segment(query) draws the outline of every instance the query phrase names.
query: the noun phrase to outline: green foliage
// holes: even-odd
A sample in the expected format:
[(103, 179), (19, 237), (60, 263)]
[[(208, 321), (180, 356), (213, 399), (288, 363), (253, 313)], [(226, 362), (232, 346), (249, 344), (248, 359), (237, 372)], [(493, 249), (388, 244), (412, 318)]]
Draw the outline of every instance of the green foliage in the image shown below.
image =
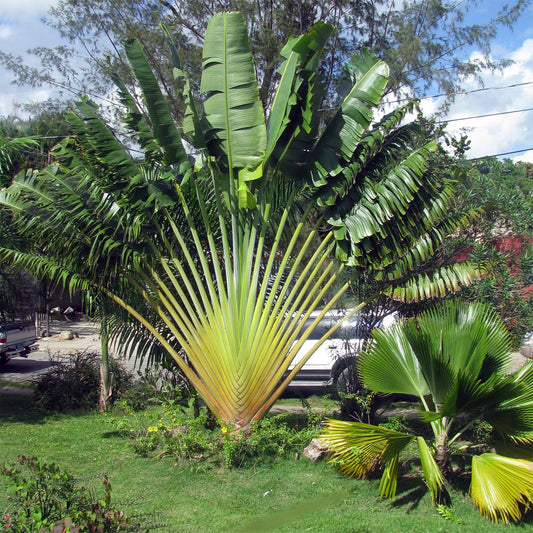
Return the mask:
[(460, 525), (464, 523), (464, 521), (456, 517), (454, 511), (449, 506), (442, 504), (438, 504), (435, 508), (438, 514), (442, 516), (446, 520), (448, 520)]
[(127, 417), (114, 415), (111, 422), (125, 437), (131, 440), (132, 447), (137, 454), (147, 457), (169, 457), (180, 465), (195, 469), (209, 469), (217, 466), (236, 467), (248, 467), (258, 464), (263, 464), (277, 458), (290, 456), (301, 452), (318, 433), (323, 417), (309, 409), (307, 421), (302, 427), (294, 427), (291, 423), (291, 415), (287, 413), (268, 417), (259, 422), (254, 422), (247, 433), (229, 426), (216, 427), (205, 406), (201, 408), (199, 416), (193, 416), (192, 401), (188, 407), (175, 403), (164, 404), (159, 408), (137, 413), (129, 412)]
[(129, 386), (121, 388), (120, 396), (115, 401), (115, 409), (120, 406), (127, 411), (136, 411), (144, 409), (153, 404), (173, 404), (188, 405), (191, 398), (196, 398), (196, 394), (182, 374), (174, 368), (171, 370), (155, 363), (152, 367), (146, 367), (143, 371), (139, 371), (136, 377)]
[(473, 244), (470, 259), (486, 271), (486, 277), (464, 290), (463, 298), (485, 302), (493, 306), (503, 320), (511, 336), (513, 348), (518, 351), (524, 334), (533, 330), (533, 293), (526, 291), (526, 287), (532, 283), (528, 280), (531, 270), (530, 258), (531, 252), (522, 254), (522, 250), (527, 247), (518, 242), (517, 248), (506, 253), (499, 251), (496, 246), (487, 242), (477, 242)]
[(391, 416), (387, 417), (387, 421), (379, 424), (380, 426), (394, 431), (401, 432), (407, 430), (407, 418), (405, 414), (401, 417), (397, 416)]
[(375, 410), (381, 397), (375, 392), (362, 387), (355, 392), (339, 392), (341, 415), (344, 419), (352, 418), (360, 422), (371, 423), (375, 423)]
[(515, 350), (519, 348), (522, 336), (533, 329), (533, 297), (531, 292), (532, 276), (532, 258), (533, 216), (531, 186), (531, 165), (524, 163), (515, 163), (510, 160), (499, 161), (495, 158), (489, 158), (477, 162), (465, 168), (457, 184), (458, 193), (454, 201), (453, 209), (459, 212), (481, 207), (484, 213), (475, 223), (466, 227), (456, 239), (450, 240), (450, 246), (482, 269), (485, 274), (482, 280), (473, 284), (463, 292), (463, 298), (489, 303), (502, 318), (510, 332)]
[[(76, 352), (58, 360), (52, 360), (53, 365), (35, 380), (34, 401), (38, 407), (50, 411), (62, 412), (90, 410), (95, 409), (98, 403), (100, 382), (100, 371), (99, 354), (92, 352)], [(113, 393), (111, 401), (115, 401), (133, 387), (133, 376), (122, 367), (117, 361), (111, 360), (110, 365), (110, 370), (113, 377)]]
[(251, 426), (251, 435), (247, 438), (241, 433), (229, 430), (223, 434), (222, 454), (228, 467), (244, 467), (264, 463), (276, 458), (291, 456), (301, 452), (319, 432), (319, 425), (311, 424), (299, 430), (291, 427), (288, 422), (290, 415), (282, 414), (265, 418)]
[(88, 533), (97, 532), (106, 533), (144, 531), (138, 520), (127, 517), (111, 503), (112, 488), (107, 475), (102, 478), (104, 495), (100, 498), (83, 486), (68, 472), (53, 463), (45, 463), (34, 457), (19, 456), (17, 463), (3, 466), (2, 473), (9, 481), (9, 492), (6, 511), (0, 524), (0, 531), (19, 533), (40, 533), (55, 531), (69, 531), (73, 533)]
[[(379, 271), (388, 292), (400, 299), (419, 299), (457, 289), (479, 275), (467, 265), (444, 267), (421, 277), (410, 278), (413, 267), (428, 260), (455, 225), (442, 220), (454, 191), (449, 181), (431, 172), (428, 158), (437, 148), (435, 141), (421, 138), (417, 124), (402, 124), (415, 104), (406, 104), (373, 123), (373, 116), (389, 81), (389, 66), (368, 50), (348, 59), (343, 74), (339, 106), (326, 124), (321, 119), (323, 76), (319, 63), (334, 28), (319, 23), (306, 34), (289, 41), (283, 51), (281, 79), (269, 114), (262, 107), (244, 19), (239, 13), (219, 13), (210, 20), (205, 36), (201, 87), (205, 98), (196, 105), (173, 41), (168, 44), (186, 107), (183, 129), (173, 122), (172, 113), (140, 42), (129, 41), (125, 49), (139, 88), (130, 92), (118, 73), (113, 76), (128, 114), (124, 124), (146, 155), (138, 159), (98, 114), (97, 106), (85, 97), (69, 117), (74, 136), (61, 142), (54, 151), (54, 162), (43, 171), (19, 177), (9, 190), (0, 192), (0, 202), (16, 212), (20, 230), (40, 244), (38, 254), (5, 248), (2, 254), (42, 276), (112, 301), (147, 333), (141, 343), (167, 352), (222, 425), (234, 424), (239, 430), (262, 418), (307, 360), (309, 352), (290, 370), (291, 362), (315, 326), (349, 287), (339, 279), (347, 263), (362, 271)], [(142, 93), (146, 106), (146, 118), (140, 113), (136, 95)], [(185, 152), (182, 136), (195, 148), (195, 159)], [(334, 326), (318, 341), (324, 342)]]
[[(417, 428), (399, 426), (397, 420), (386, 428), (357, 422), (328, 421), (322, 436), (343, 471), (361, 478), (379, 462), (384, 466), (379, 493), (386, 497), (395, 497), (399, 444), (417, 438), (420, 462), (426, 484), (431, 491), (434, 504), (441, 503), (446, 494), (445, 482), (454, 481), (451, 461), (461, 454), (484, 451), (478, 440), (473, 441), (476, 446), (466, 446), (463, 440), (493, 437), (495, 445), (503, 455), (488, 453), (472, 458), (470, 494), (480, 512), (494, 520), (518, 521), (532, 501), (533, 463), (527, 459), (518, 459), (524, 447), (533, 444), (533, 363), (510, 375), (510, 338), (501, 320), (488, 306), (458, 302), (448, 302), (404, 323), (399, 323), (384, 331), (375, 330), (373, 341), (359, 357), (360, 378), (371, 389), (384, 393), (400, 393), (418, 396), (420, 403), (420, 418), (433, 432), (433, 444), (429, 447)], [(494, 496), (496, 491), (507, 496)]]

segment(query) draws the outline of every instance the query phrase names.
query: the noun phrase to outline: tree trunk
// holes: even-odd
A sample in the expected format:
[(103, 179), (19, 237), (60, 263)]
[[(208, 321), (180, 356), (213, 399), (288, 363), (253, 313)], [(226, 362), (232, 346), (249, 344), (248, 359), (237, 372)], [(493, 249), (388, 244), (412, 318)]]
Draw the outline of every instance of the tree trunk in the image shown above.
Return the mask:
[[(435, 450), (435, 460), (445, 479), (449, 480), (452, 472), (451, 463), (451, 456), (450, 449), (448, 445), (448, 435), (446, 431), (442, 431), (437, 440)], [(435, 503), (449, 506), (451, 503), (451, 497), (443, 484), (437, 495)]]
[(448, 478), (452, 471), (451, 466), (451, 455), (450, 450), (448, 444), (448, 436), (446, 432), (442, 432), (437, 439), (436, 444), (435, 456), (435, 460), (445, 478)]
[(105, 411), (109, 408), (109, 403), (112, 393), (112, 375), (109, 368), (109, 337), (106, 319), (105, 316), (101, 316), (101, 349), (102, 353), (100, 369), (100, 391), (98, 405), (98, 410), (100, 413)]

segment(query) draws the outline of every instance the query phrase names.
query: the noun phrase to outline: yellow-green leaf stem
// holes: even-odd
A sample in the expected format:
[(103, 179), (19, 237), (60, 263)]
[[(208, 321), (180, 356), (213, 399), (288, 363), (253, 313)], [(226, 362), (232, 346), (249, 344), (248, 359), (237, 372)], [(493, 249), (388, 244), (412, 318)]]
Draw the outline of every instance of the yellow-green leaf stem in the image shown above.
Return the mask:
[(431, 492), (434, 504), (437, 500), (439, 492), (444, 483), (444, 477), (437, 464), (434, 458), (433, 452), (429, 448), (424, 438), (422, 437), (417, 437), (417, 442), (421, 464), (426, 483)]

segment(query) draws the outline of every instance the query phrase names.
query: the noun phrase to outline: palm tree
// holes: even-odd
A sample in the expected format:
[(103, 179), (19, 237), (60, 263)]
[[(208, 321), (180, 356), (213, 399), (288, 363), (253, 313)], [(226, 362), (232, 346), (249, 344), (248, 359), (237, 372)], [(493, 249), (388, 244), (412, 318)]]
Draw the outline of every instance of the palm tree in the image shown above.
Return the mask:
[[(435, 502), (442, 501), (446, 478), (451, 476), (451, 453), (473, 455), (470, 494), (479, 511), (495, 520), (500, 518), (505, 522), (521, 518), (521, 503), (526, 507), (533, 501), (533, 467), (531, 451), (533, 440), (533, 363), (510, 375), (510, 338), (500, 318), (486, 305), (451, 302), (424, 313), (417, 319), (401, 323), (386, 331), (375, 331), (368, 351), (360, 355), (359, 366), (361, 378), (367, 387), (376, 392), (405, 394), (418, 397), (422, 411), (421, 417), (432, 429), (434, 440), (430, 447), (423, 437), (367, 424), (329, 420), (322, 436), (343, 472), (361, 477), (378, 463), (385, 465), (379, 491), (382, 497), (395, 497), (399, 455), (412, 440), (417, 442), (423, 474)], [(478, 447), (465, 443), (468, 428), (479, 422), (489, 423), (498, 439), (492, 444), (501, 454), (490, 451), (475, 456)]]
[[(140, 110), (118, 76), (113, 76), (128, 114), (125, 125), (143, 154), (139, 159), (98, 116), (95, 104), (83, 99), (70, 117), (75, 136), (61, 143), (54, 152), (56, 163), (41, 172), (21, 176), (0, 201), (15, 211), (24, 230), (46, 245), (47, 258), (4, 251), (13, 259), (73, 286), (92, 287), (129, 313), (173, 359), (221, 423), (247, 430), (253, 420), (261, 419), (319, 344), (289, 372), (289, 365), (307, 336), (347, 289), (348, 283), (337, 284), (346, 263), (362, 269), (379, 269), (391, 293), (411, 296), (420, 289), (430, 294), (441, 288), (456, 289), (478, 275), (464, 264), (441, 268), (422, 281), (408, 279), (411, 266), (428, 258), (449, 231), (462, 221), (442, 223), (453, 188), (427, 171), (427, 157), (437, 147), (433, 141), (418, 147), (417, 125), (399, 125), (413, 105), (403, 106), (373, 124), (373, 110), (379, 105), (389, 74), (387, 65), (366, 51), (348, 62), (340, 84), (341, 106), (326, 125), (322, 122), (319, 62), (333, 28), (320, 23), (308, 34), (290, 40), (284, 49), (278, 89), (266, 119), (260, 99), (244, 21), (239, 13), (220, 13), (211, 19), (205, 38), (201, 87), (204, 102), (196, 104), (173, 42), (169, 43), (186, 111), (182, 127), (177, 127), (138, 41), (126, 42), (125, 49), (147, 107)], [(306, 321), (317, 308), (322, 310), (307, 328)]]

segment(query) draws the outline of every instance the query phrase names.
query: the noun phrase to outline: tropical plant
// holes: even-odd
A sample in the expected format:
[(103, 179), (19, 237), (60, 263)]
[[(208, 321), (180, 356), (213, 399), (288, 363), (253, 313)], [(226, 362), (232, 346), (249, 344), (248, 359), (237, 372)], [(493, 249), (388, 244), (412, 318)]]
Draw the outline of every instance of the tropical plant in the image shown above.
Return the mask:
[(0, 187), (4, 187), (9, 185), (15, 173), (15, 169), (25, 150), (38, 144), (34, 138), (30, 137), (20, 137), (10, 138), (5, 135), (5, 128), (0, 127)]
[[(454, 189), (427, 171), (427, 158), (436, 145), (434, 141), (417, 146), (417, 124), (399, 125), (414, 105), (402, 106), (372, 125), (372, 117), (388, 82), (388, 66), (366, 50), (348, 62), (338, 88), (343, 102), (327, 126), (320, 122), (321, 87), (319, 63), (333, 28), (319, 23), (310, 33), (290, 40), (284, 49), (278, 89), (266, 121), (242, 15), (222, 12), (211, 19), (205, 38), (201, 90), (206, 98), (197, 106), (174, 44), (169, 40), (177, 82), (182, 83), (186, 112), (182, 128), (177, 127), (139, 42), (127, 41), (125, 50), (147, 106), (144, 114), (117, 75), (113, 76), (127, 111), (126, 126), (143, 154), (141, 159), (116, 138), (115, 132), (98, 117), (95, 104), (83, 99), (70, 118), (75, 136), (59, 144), (54, 154), (56, 162), (41, 172), (21, 176), (0, 199), (17, 213), (21, 228), (42, 243), (47, 256), (4, 250), (5, 255), (47, 276), (68, 282), (71, 287), (91, 287), (129, 313), (150, 335), (149, 345), (159, 344), (169, 354), (221, 423), (246, 430), (265, 414), (313, 352), (339, 326), (334, 326), (289, 373), (289, 366), (308, 335), (349, 286), (346, 282), (334, 287), (346, 263), (361, 269), (378, 269), (392, 295), (409, 298), (457, 288), (477, 275), (466, 265), (443, 267), (422, 279), (408, 279), (412, 264), (425, 260), (459, 222), (441, 222)], [(315, 309), (321, 309), (313, 321), (305, 323)]]
[[(364, 423), (329, 420), (321, 437), (328, 445), (342, 471), (360, 477), (380, 463), (385, 467), (379, 489), (382, 497), (393, 498), (396, 492), (399, 456), (412, 441), (417, 443), (424, 479), (432, 494), (434, 503), (442, 503), (446, 481), (451, 476), (451, 453), (473, 455), (472, 461), (470, 495), (482, 514), (506, 522), (520, 519), (522, 507), (528, 507), (533, 500), (533, 465), (531, 451), (533, 440), (533, 363), (509, 375), (510, 353), (509, 336), (500, 318), (488, 307), (481, 304), (467, 304), (455, 301), (447, 303), (406, 322), (398, 324), (386, 331), (374, 331), (374, 340), (367, 352), (360, 354), (360, 374), (364, 384), (374, 391), (412, 395), (419, 398), (422, 418), (432, 429), (434, 440), (429, 445), (423, 435), (401, 432)], [(494, 445), (497, 453), (490, 449), (480, 455), (475, 454), (480, 445), (470, 446), (465, 442), (467, 431), (480, 422), (488, 423), (496, 435)]]

